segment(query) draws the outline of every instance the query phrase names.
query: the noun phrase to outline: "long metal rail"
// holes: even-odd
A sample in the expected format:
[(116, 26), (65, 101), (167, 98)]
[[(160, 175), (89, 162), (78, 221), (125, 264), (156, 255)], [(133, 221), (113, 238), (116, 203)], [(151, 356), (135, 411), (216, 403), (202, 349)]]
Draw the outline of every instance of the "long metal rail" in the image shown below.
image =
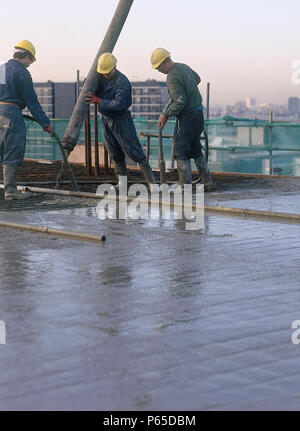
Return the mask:
[[(240, 208), (217, 206), (208, 205), (204, 205), (204, 210), (209, 211), (232, 214), (247, 216), (261, 217), (272, 218), (284, 219), (289, 220), (300, 223), (300, 214), (257, 210), (246, 208)], [(29, 190), (35, 193), (42, 193), (74, 197), (79, 197), (98, 200), (103, 198), (105, 196), (99, 194), (76, 191), (60, 190), (51, 189), (35, 187), (28, 187)], [(179, 205), (171, 201), (169, 206), (174, 207)], [(136, 198), (127, 196), (127, 201), (132, 201)], [(194, 211), (198, 208), (194, 204), (190, 206)], [(18, 189), (23, 191), (24, 187), (20, 186), (19, 185)], [(4, 189), (4, 185), (0, 185), (0, 189)], [(110, 197), (106, 196), (105, 198), (107, 199)], [(158, 202), (161, 204), (163, 202)]]
[(71, 231), (61, 230), (46, 227), (42, 226), (22, 224), (18, 223), (9, 222), (1, 221), (0, 219), (0, 227), (5, 228), (20, 230), (46, 234), (58, 237), (64, 237), (69, 239), (85, 241), (97, 243), (106, 242), (106, 236), (104, 235), (100, 236)]

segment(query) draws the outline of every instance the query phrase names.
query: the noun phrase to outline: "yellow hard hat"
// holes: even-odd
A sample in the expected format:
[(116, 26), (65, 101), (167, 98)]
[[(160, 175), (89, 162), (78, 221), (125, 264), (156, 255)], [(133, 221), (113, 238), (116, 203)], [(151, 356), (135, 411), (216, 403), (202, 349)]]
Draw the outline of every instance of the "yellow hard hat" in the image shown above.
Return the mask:
[(154, 69), (158, 68), (161, 63), (167, 58), (171, 55), (168, 51), (163, 48), (156, 48), (152, 53), (150, 59), (152, 65), (152, 69)]
[(97, 72), (101, 74), (107, 74), (116, 66), (117, 62), (117, 61), (116, 57), (112, 54), (108, 52), (107, 52), (105, 53), (104, 53), (100, 56), (98, 61)]
[(27, 50), (33, 57), (35, 62), (36, 60), (35, 56), (36, 52), (35, 48), (31, 42), (27, 40), (24, 40), (20, 42), (13, 48), (17, 49), (19, 49), (18, 48)]

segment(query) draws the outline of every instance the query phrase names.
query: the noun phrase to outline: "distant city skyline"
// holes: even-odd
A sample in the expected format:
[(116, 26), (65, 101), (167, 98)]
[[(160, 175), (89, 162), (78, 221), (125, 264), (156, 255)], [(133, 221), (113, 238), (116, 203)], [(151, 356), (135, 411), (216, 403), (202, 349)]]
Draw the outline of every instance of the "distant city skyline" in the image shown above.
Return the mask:
[[(210, 104), (209, 118), (217, 118), (225, 116), (232, 116), (240, 118), (250, 118), (270, 121), (271, 114), (274, 121), (295, 122), (300, 122), (300, 98), (296, 97), (289, 97), (285, 103), (279, 104), (268, 103), (258, 104), (254, 97), (250, 97), (245, 100), (240, 100), (233, 104)], [(144, 118), (151, 121), (158, 120), (159, 116), (169, 99), (166, 83), (153, 80), (143, 82), (139, 81), (132, 82), (132, 105), (130, 108), (133, 118)], [(34, 82), (34, 86), (39, 100), (47, 115), (51, 118), (70, 118), (76, 102), (76, 82), (69, 82), (61, 83), (48, 80), (47, 82)], [(204, 109), (205, 118), (207, 118), (208, 109)]]
[[(114, 51), (118, 61), (118, 68), (133, 81), (143, 81), (149, 79), (164, 81), (166, 77), (151, 69), (149, 58), (153, 49), (160, 46), (167, 48), (171, 52), (173, 61), (185, 62), (198, 72), (202, 79), (200, 91), (206, 99), (206, 82), (211, 82), (211, 103), (232, 103), (252, 97), (256, 98), (258, 103), (283, 103), (291, 96), (300, 97), (300, 85), (292, 81), (292, 76), (296, 74), (300, 75), (300, 35), (298, 21), (300, 14), (300, 1), (290, 0), (285, 5), (279, 0), (267, 0), (263, 3), (258, 0), (247, 3), (236, 0), (213, 0), (205, 3), (198, 0), (185, 0), (184, 5), (178, 0), (153, 1), (135, 0)], [(37, 61), (29, 68), (34, 81), (38, 82), (50, 80), (57, 82), (71, 82), (76, 80), (76, 71), (80, 70), (81, 76), (86, 77), (113, 15), (118, 4), (118, 0), (102, 1), (91, 0), (88, 7), (84, 7), (81, 1), (77, 0), (60, 2), (52, 0), (51, 6), (45, 10), (44, 4), (36, 0), (21, 1), (15, 0), (14, 3), (4, 2), (1, 6), (1, 21), (0, 34), (1, 42), (0, 57), (3, 62), (11, 58), (14, 44), (23, 39), (29, 39), (37, 48)]]

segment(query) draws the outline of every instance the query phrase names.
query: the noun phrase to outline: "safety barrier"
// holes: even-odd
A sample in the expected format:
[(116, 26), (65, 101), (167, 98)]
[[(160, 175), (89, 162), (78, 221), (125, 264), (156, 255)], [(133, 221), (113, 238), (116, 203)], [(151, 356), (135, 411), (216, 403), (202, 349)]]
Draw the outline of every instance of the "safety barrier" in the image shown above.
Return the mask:
[[(300, 123), (284, 123), (227, 117), (217, 119), (204, 120), (208, 136), (209, 150), (209, 166), (212, 171), (240, 172), (261, 174), (300, 175)], [(61, 160), (61, 155), (54, 139), (44, 132), (41, 128), (30, 121), (26, 121), (27, 131), (27, 149), (24, 157), (34, 159)], [(141, 117), (133, 120), (139, 137), (142, 131), (141, 143), (147, 151), (147, 134), (158, 135), (157, 122), (150, 122)], [(151, 166), (158, 167), (158, 138), (152, 137), (151, 142), (151, 150), (148, 155)], [(166, 162), (166, 169), (171, 168), (172, 154), (172, 139), (166, 138), (163, 141), (164, 155)], [(53, 119), (54, 128), (58, 136), (62, 138), (69, 120), (65, 119)], [(173, 135), (175, 121), (168, 121), (162, 133), (166, 136)], [(94, 129), (94, 115), (90, 119), (90, 141), (95, 142)], [(78, 143), (85, 143), (85, 131), (83, 125)], [(100, 118), (98, 118), (98, 141), (103, 142), (100, 123)]]

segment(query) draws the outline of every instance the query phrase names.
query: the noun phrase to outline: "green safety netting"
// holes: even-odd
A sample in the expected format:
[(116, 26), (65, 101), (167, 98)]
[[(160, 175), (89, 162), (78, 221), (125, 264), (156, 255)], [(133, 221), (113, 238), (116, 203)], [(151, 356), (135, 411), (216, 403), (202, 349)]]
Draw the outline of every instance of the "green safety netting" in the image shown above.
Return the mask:
[[(207, 131), (209, 144), (209, 164), (211, 169), (217, 171), (265, 173), (276, 173), (290, 175), (300, 175), (300, 124), (296, 123), (270, 122), (260, 120), (226, 116), (216, 119), (205, 120), (205, 126)], [(25, 157), (33, 159), (60, 160), (62, 159), (56, 140), (43, 131), (39, 125), (26, 119), (27, 135), (27, 147)], [(146, 137), (140, 137), (141, 132), (153, 134), (158, 134), (157, 121), (148, 121), (143, 118), (135, 118), (134, 123), (142, 145), (146, 148)], [(151, 137), (150, 144), (150, 162), (153, 167), (158, 167), (158, 138)], [(69, 122), (68, 118), (52, 120), (56, 133), (62, 138)], [(163, 138), (163, 147), (166, 166), (170, 166), (172, 143), (172, 138)], [(173, 136), (175, 121), (168, 120), (162, 134)], [(79, 143), (84, 143), (84, 125), (80, 133)], [(101, 125), (98, 119), (99, 142), (102, 142)], [(91, 138), (93, 143), (94, 139), (93, 133), (94, 129), (93, 120), (91, 120)]]
[(243, 127), (241, 126), (253, 127), (257, 127), (261, 126), (266, 127), (278, 127), (282, 126), (287, 127), (293, 127), (300, 128), (300, 123), (296, 123), (280, 122), (276, 121), (270, 122), (263, 120), (256, 119), (240, 118), (229, 116), (225, 116), (215, 119), (204, 120), (207, 125), (217, 125), (236, 126)]
[(206, 128), (208, 132), (210, 146), (222, 144), (223, 149), (236, 150), (247, 150), (250, 152), (258, 150), (287, 151), (296, 150), (300, 150), (300, 123), (269, 122), (255, 119), (239, 118), (225, 116), (220, 118), (211, 120), (205, 120)]

